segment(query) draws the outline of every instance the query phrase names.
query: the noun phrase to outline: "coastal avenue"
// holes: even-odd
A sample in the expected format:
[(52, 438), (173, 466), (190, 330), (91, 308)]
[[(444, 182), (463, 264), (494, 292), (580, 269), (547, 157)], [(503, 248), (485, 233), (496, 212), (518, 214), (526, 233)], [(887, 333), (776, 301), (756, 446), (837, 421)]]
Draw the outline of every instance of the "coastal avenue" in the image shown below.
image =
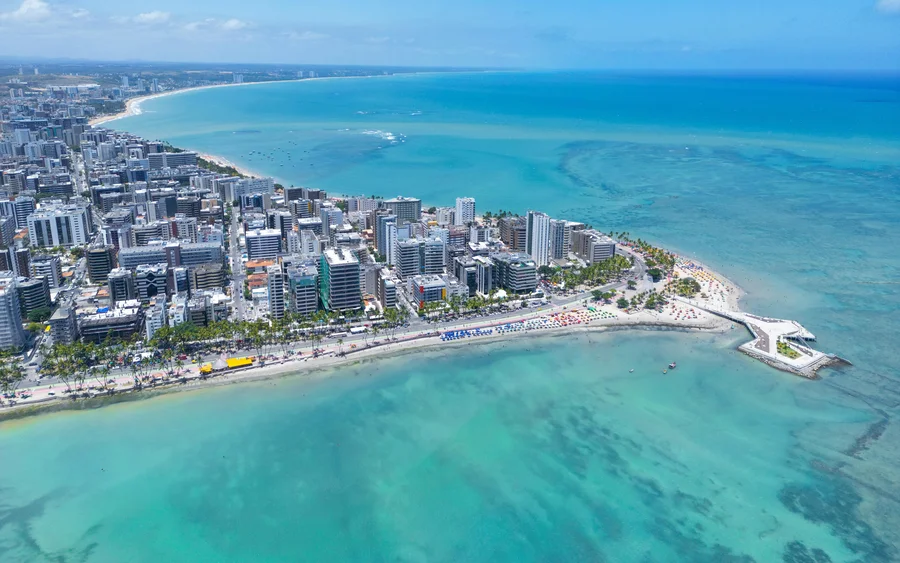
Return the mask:
[(244, 309), (243, 284), (245, 275), (243, 262), (241, 258), (238, 233), (239, 233), (239, 221), (238, 214), (232, 207), (231, 214), (231, 226), (229, 235), (230, 241), (230, 256), (232, 272), (232, 300), (237, 321), (241, 321), (245, 318)]
[[(315, 355), (308, 353), (311, 343), (297, 342), (287, 347), (287, 355), (303, 354), (291, 360), (314, 361), (332, 359), (343, 353), (352, 355), (353, 345), (357, 346), (356, 352), (376, 351), (395, 346), (404, 346), (416, 341), (437, 344), (441, 342), (437, 335), (444, 332), (466, 330), (487, 329), (573, 311), (577, 305), (591, 297), (590, 291), (555, 301), (553, 305), (532, 309), (521, 309), (484, 318), (437, 324), (419, 329), (412, 328), (397, 332), (392, 339), (386, 337), (374, 341), (370, 335), (348, 335), (339, 342), (335, 340), (318, 348)], [(17, 404), (22, 406), (56, 400), (65, 397), (65, 385), (59, 381), (49, 381), (43, 385), (20, 390), (29, 394), (30, 398), (18, 400)], [(121, 390), (125, 391), (133, 387), (133, 378), (128, 368), (112, 369), (108, 377)], [(200, 363), (187, 366), (182, 375), (187, 379), (198, 379), (200, 365), (217, 361), (224, 357), (217, 354), (209, 354), (201, 357)], [(624, 286), (626, 281), (606, 285), (599, 289), (605, 291)], [(94, 385), (88, 380), (85, 387), (89, 389)], [(289, 360), (283, 357), (281, 362), (275, 361), (274, 365)], [(237, 373), (247, 373), (243, 370)]]

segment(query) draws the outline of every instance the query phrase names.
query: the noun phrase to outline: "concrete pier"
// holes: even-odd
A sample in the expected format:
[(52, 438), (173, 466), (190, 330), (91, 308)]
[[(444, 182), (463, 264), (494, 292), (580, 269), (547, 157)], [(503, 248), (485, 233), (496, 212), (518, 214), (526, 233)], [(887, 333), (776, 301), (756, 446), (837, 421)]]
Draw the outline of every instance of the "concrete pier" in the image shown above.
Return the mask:
[[(815, 336), (796, 321), (762, 317), (743, 312), (713, 307), (709, 304), (678, 296), (676, 300), (744, 325), (753, 336), (753, 340), (740, 346), (739, 350), (777, 369), (811, 379), (818, 379), (817, 370), (829, 365), (844, 364), (849, 365), (849, 362), (833, 354), (827, 354), (810, 348), (807, 343), (815, 340)], [(778, 347), (779, 343), (796, 353), (797, 357), (793, 358), (779, 351)]]

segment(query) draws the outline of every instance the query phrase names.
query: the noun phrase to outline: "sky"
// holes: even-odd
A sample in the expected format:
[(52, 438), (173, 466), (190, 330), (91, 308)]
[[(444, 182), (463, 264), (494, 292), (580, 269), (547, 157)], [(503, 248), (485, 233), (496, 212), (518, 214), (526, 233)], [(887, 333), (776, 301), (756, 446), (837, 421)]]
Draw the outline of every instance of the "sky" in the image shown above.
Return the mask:
[(63, 57), (93, 59), (198, 62), (513, 67), (517, 68), (722, 69), (900, 70), (900, 0), (503, 0), (203, 0), (157, 0), (139, 3), (103, 0), (0, 0), (0, 54), (9, 57)]

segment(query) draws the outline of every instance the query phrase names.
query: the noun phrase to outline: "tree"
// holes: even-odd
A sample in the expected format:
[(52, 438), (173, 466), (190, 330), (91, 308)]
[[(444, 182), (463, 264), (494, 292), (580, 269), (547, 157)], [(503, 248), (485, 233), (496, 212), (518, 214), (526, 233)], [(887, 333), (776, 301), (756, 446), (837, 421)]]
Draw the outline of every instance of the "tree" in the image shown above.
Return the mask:
[(437, 209), (436, 207), (432, 206), (427, 211), (428, 214), (435, 214)]
[(599, 289), (596, 289), (591, 292), (592, 296), (595, 301), (599, 301), (603, 299), (605, 299), (606, 293)]
[(50, 309), (46, 307), (42, 307), (29, 312), (27, 316), (28, 320), (34, 323), (38, 323), (47, 321), (53, 315)]
[(653, 267), (655, 268), (652, 268), (647, 271), (648, 275), (650, 275), (654, 282), (659, 282), (662, 277), (662, 271), (658, 268)]
[(628, 300), (627, 300), (623, 297), (622, 297), (617, 300), (617, 304), (618, 308), (623, 309), (624, 309), (628, 308), (629, 304)]
[(637, 286), (637, 285), (636, 281), (632, 280), (628, 280), (627, 284), (627, 288), (630, 290), (636, 290)]
[(21, 365), (21, 358), (18, 354), (11, 351), (3, 351), (0, 355), (0, 390), (5, 394), (13, 393), (25, 378), (25, 373)]
[(76, 259), (76, 260), (84, 257), (85, 253), (84, 249), (81, 247), (73, 247), (70, 251), (72, 257)]
[(547, 265), (543, 265), (538, 268), (538, 272), (541, 277), (545, 279), (550, 278), (554, 273), (554, 269)]
[(43, 330), (44, 328), (43, 324), (36, 322), (30, 322), (25, 327), (27, 331), (36, 334)]

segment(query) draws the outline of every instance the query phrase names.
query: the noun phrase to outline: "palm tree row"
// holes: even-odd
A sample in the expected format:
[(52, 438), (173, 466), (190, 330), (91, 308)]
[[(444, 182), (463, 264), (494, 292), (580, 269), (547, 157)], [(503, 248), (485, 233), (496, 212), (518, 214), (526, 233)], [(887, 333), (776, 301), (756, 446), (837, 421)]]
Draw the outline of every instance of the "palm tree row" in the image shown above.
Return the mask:
[[(336, 315), (321, 311), (310, 315), (303, 315), (287, 312), (282, 319), (271, 318), (248, 321), (218, 321), (205, 326), (184, 323), (173, 327), (164, 326), (156, 330), (150, 340), (141, 339), (138, 335), (127, 341), (109, 339), (99, 343), (80, 341), (68, 344), (58, 343), (43, 349), (42, 374), (61, 380), (71, 392), (72, 386), (80, 387), (91, 377), (103, 388), (112, 369), (128, 365), (137, 388), (149, 379), (151, 372), (162, 369), (169, 376), (177, 376), (182, 372), (186, 358), (191, 358), (198, 363), (204, 355), (236, 350), (242, 348), (255, 351), (257, 356), (262, 356), (273, 347), (280, 347), (283, 355), (291, 345), (303, 341), (310, 343), (314, 353), (326, 334), (334, 328), (331, 323)], [(387, 309), (385, 313), (384, 327), (392, 333), (408, 319), (408, 310)], [(12, 375), (5, 379), (0, 365), (0, 386), (5, 380), (13, 381)], [(377, 335), (380, 329), (374, 324), (371, 329), (372, 335)], [(368, 347), (369, 332), (365, 332), (365, 342)]]

